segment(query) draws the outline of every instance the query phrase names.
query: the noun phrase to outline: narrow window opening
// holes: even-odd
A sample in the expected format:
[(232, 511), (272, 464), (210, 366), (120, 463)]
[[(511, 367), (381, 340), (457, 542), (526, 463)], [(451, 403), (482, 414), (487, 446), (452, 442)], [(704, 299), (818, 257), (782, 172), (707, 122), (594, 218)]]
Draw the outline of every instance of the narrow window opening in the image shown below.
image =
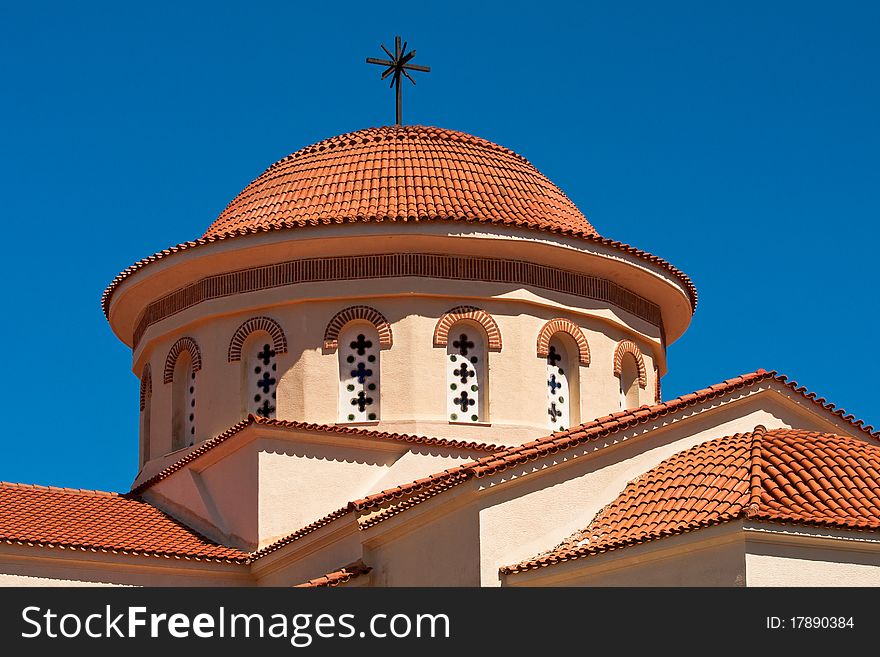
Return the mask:
[(244, 404), (246, 411), (262, 417), (271, 418), (276, 417), (276, 408), (278, 372), (277, 370), (276, 353), (271, 344), (264, 335), (248, 341), (248, 348), (245, 353), (249, 354), (249, 358), (242, 358), (242, 364), (244, 371)]
[(463, 322), (452, 327), (449, 332), (446, 366), (447, 374), (447, 415), (450, 422), (476, 423), (487, 421), (486, 401), (487, 397), (487, 375), (485, 342), (481, 331)]
[(341, 335), (338, 342), (339, 372), (339, 421), (345, 423), (378, 421), (380, 417), (381, 396), (380, 391), (380, 351), (378, 334), (374, 326), (357, 323), (346, 329)]
[(554, 337), (550, 342), (548, 355), (546, 361), (547, 413), (550, 431), (562, 431), (570, 427), (572, 423), (572, 414), (571, 409), (574, 402), (571, 395), (570, 377), (574, 373), (569, 369), (573, 366), (567, 350), (560, 339)]
[(638, 365), (634, 355), (630, 353), (623, 354), (621, 362), (620, 385), (620, 406), (621, 410), (633, 409), (639, 407), (639, 400)]
[(196, 439), (196, 375), (193, 369), (192, 358), (188, 352), (182, 352), (175, 365), (172, 394), (173, 398), (172, 427), (172, 451), (194, 444)]

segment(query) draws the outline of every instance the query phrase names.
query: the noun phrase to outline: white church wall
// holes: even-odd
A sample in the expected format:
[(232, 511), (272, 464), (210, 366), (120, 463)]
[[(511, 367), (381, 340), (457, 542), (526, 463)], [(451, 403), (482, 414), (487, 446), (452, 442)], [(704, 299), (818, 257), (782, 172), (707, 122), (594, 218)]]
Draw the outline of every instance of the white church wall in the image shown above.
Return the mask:
[(880, 586), (880, 545), (875, 534), (853, 531), (800, 527), (764, 525), (746, 532), (747, 539), (746, 548), (747, 586), (857, 587), (862, 586)]
[(291, 544), (258, 559), (250, 566), (258, 586), (295, 586), (339, 569), (364, 557), (364, 547), (361, 541), (362, 537), (353, 514), (347, 514), (316, 530), (303, 536)]
[[(587, 527), (597, 512), (615, 499), (631, 480), (652, 468), (671, 455), (705, 441), (739, 432), (751, 431), (758, 423), (773, 428), (788, 426), (777, 418), (774, 412), (779, 403), (752, 397), (699, 416), (641, 435), (644, 430), (612, 436), (608, 445), (601, 439), (582, 448), (589, 455), (535, 474), (528, 474), (537, 464), (529, 463), (525, 469), (510, 470), (487, 479), (483, 486), (497, 485), (497, 491), (486, 491), (481, 514), (481, 540), (482, 584), (487, 587), (499, 585), (498, 568), (525, 560), (553, 547), (577, 531)], [(564, 452), (554, 457), (557, 462), (571, 457)], [(503, 483), (518, 476), (523, 477), (511, 484)], [(632, 436), (624, 441), (624, 435)]]
[(180, 470), (154, 484), (143, 493), (143, 498), (213, 540), (245, 550), (253, 549), (259, 542), (258, 506), (259, 502), (259, 475), (257, 452), (251, 448), (237, 450), (214, 462), (208, 467), (204, 460), (197, 464), (202, 471), (198, 472), (191, 467)]
[[(649, 382), (640, 392), (642, 403), (654, 403), (655, 378), (653, 350), (658, 348), (657, 338), (614, 323), (599, 309), (578, 308), (525, 290), (504, 290), (494, 283), (468, 283), (467, 291), (477, 297), (462, 298), (444, 294), (432, 280), (432, 297), (402, 292), (413, 283), (399, 280), (371, 281), (372, 298), (351, 297), (358, 284), (348, 280), (322, 285), (322, 298), (294, 301), (275, 290), (210, 301), (212, 319), (199, 318), (194, 309), (177, 314), (155, 326), (168, 331), (150, 346), (150, 362), (154, 373), (151, 432), (153, 459), (162, 458), (170, 448), (172, 385), (162, 383), (165, 355), (178, 338), (189, 335), (199, 346), (202, 366), (196, 377), (196, 438), (201, 441), (216, 435), (243, 418), (241, 399), (241, 362), (227, 362), (229, 340), (240, 325), (252, 317), (266, 315), (279, 323), (287, 336), (288, 351), (277, 355), (277, 418), (328, 424), (338, 423), (340, 415), (338, 390), (339, 364), (337, 351), (323, 349), (324, 332), (331, 317), (348, 306), (363, 304), (376, 308), (391, 324), (394, 345), (379, 352), (381, 413), (377, 422), (359, 423), (377, 429), (500, 444), (518, 444), (547, 434), (546, 363), (536, 353), (537, 338), (546, 321), (558, 317), (568, 318), (584, 331), (591, 353), (591, 365), (578, 367), (581, 399), (578, 413), (582, 421), (619, 410), (619, 381), (613, 373), (613, 353), (619, 341), (627, 338), (641, 345)], [(500, 327), (502, 349), (488, 351), (487, 422), (450, 422), (447, 410), (446, 349), (433, 346), (433, 334), (438, 321), (452, 307), (470, 303), (486, 310)], [(241, 312), (248, 296), (264, 296), (273, 291), (279, 298), (262, 300), (267, 306)], [(449, 285), (448, 292), (461, 291), (461, 284)]]
[(450, 449), (443, 447), (423, 447), (413, 444), (408, 451), (404, 453), (380, 479), (376, 480), (364, 489), (362, 496), (373, 494), (404, 483), (408, 483), (443, 470), (456, 467), (464, 463), (480, 458), (486, 454), (469, 451)]
[(143, 494), (145, 499), (214, 540), (246, 550), (258, 549), (303, 527), (363, 496), (422, 477), (482, 455), (466, 450), (377, 439), (361, 439), (356, 436), (326, 434), (256, 425), (248, 427), (194, 461), (149, 487)]
[(255, 446), (259, 451), (259, 488), (260, 548), (346, 506), (349, 502), (391, 487), (412, 481), (449, 467), (453, 467), (475, 457), (472, 452), (383, 441), (363, 442), (344, 437), (334, 440), (279, 440), (263, 439)]
[(404, 450), (398, 445), (384, 449), (380, 446), (370, 449), (333, 443), (329, 444), (283, 440), (262, 439), (256, 447), (259, 451), (259, 548), (267, 545), (345, 506), (348, 502), (361, 496), (377, 481), (385, 475)]
[(741, 522), (732, 522), (687, 533), (569, 561), (542, 568), (502, 576), (503, 586), (511, 586), (664, 587), (742, 587), (746, 585), (746, 568), (745, 543)]
[(364, 562), (373, 568), (371, 574), (371, 586), (479, 586), (480, 521), (475, 507), (468, 505), (457, 509), (453, 513), (441, 515), (426, 523), (418, 522), (414, 525), (399, 523), (395, 531), (385, 534), (381, 531), (371, 534), (377, 538), (368, 541), (364, 554)]

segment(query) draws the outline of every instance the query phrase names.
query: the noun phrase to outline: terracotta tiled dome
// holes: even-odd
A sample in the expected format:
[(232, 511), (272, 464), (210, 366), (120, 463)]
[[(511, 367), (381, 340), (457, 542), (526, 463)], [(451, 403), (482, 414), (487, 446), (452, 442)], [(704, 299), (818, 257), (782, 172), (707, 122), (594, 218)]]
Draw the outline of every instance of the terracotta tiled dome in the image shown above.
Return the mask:
[(491, 142), (457, 131), (421, 126), (396, 126), (368, 129), (337, 136), (298, 151), (274, 164), (239, 194), (205, 232), (205, 239), (237, 232), (294, 227), (299, 225), (364, 221), (409, 221), (439, 219), (512, 225), (597, 236), (596, 231), (563, 192), (520, 155)]

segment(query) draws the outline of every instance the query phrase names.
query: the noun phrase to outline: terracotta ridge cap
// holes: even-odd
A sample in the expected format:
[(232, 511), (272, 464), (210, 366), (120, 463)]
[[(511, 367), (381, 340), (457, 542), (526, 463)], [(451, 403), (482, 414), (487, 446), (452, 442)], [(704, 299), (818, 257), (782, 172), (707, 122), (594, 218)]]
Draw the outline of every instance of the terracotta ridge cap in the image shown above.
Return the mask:
[(361, 575), (367, 574), (372, 571), (372, 567), (366, 565), (361, 558), (353, 562), (319, 577), (311, 579), (301, 584), (295, 585), (296, 588), (306, 588), (331, 587), (348, 582), (352, 579)]
[(94, 489), (85, 489), (66, 487), (61, 487), (49, 485), (29, 484), (16, 482), (0, 481), (0, 488), (12, 488), (30, 490), (47, 491), (103, 497), (127, 498), (128, 494)]
[(749, 435), (750, 441), (750, 493), (748, 502), (743, 507), (741, 514), (745, 517), (750, 518), (759, 511), (763, 489), (763, 468), (764, 464), (763, 457), (763, 439), (767, 430), (765, 426), (758, 424)]
[(439, 140), (464, 142), (512, 156), (533, 167), (527, 158), (513, 150), (482, 137), (454, 129), (418, 124), (371, 126), (329, 137), (302, 147), (269, 165), (258, 178), (273, 169), (286, 163), (317, 151), (330, 150), (343, 146), (364, 143), (395, 140), (401, 138)]

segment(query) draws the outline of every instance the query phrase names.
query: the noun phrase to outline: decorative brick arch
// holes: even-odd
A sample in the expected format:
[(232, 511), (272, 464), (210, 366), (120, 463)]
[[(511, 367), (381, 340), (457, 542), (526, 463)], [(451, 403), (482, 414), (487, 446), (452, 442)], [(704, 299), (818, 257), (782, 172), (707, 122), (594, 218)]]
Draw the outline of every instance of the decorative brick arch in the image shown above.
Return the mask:
[(192, 363), (193, 373), (198, 372), (201, 368), (201, 357), (199, 348), (196, 342), (191, 337), (183, 337), (174, 343), (168, 354), (165, 364), (163, 381), (167, 384), (173, 381), (175, 365), (181, 353), (185, 351), (189, 353)]
[(240, 361), (242, 348), (249, 335), (257, 331), (264, 331), (269, 334), (272, 339), (274, 351), (278, 354), (287, 352), (287, 340), (284, 332), (280, 325), (273, 319), (263, 316), (248, 319), (235, 331), (228, 348), (228, 362)]
[(458, 306), (447, 311), (440, 319), (435, 327), (433, 339), (434, 347), (445, 347), (448, 343), (448, 334), (451, 327), (456, 323), (462, 320), (471, 320), (481, 325), (485, 330), (487, 337), (487, 347), (491, 350), (501, 350), (502, 342), (499, 329), (494, 319), (482, 309), (471, 306)]
[(578, 347), (579, 359), (581, 365), (589, 366), (591, 357), (588, 342), (581, 329), (570, 320), (563, 318), (555, 318), (550, 320), (544, 325), (539, 333), (537, 343), (537, 357), (546, 358), (549, 354), (549, 343), (554, 334), (561, 332), (565, 333), (574, 339)]
[(614, 374), (619, 377), (622, 369), (622, 360), (625, 354), (632, 354), (635, 358), (638, 370), (638, 376), (639, 386), (644, 389), (647, 387), (647, 380), (646, 369), (642, 352), (636, 344), (629, 340), (623, 340), (617, 346), (614, 356)]
[(335, 315), (330, 321), (325, 329), (324, 342), (324, 349), (332, 351), (338, 348), (338, 341), (339, 335), (344, 326), (353, 321), (360, 320), (369, 322), (376, 328), (379, 339), (380, 348), (391, 348), (393, 341), (391, 326), (382, 313), (371, 307), (363, 305), (358, 305), (346, 308)]
[(152, 395), (152, 386), (151, 367), (149, 363), (144, 366), (140, 381), (140, 411), (144, 411), (146, 406), (146, 399)]

